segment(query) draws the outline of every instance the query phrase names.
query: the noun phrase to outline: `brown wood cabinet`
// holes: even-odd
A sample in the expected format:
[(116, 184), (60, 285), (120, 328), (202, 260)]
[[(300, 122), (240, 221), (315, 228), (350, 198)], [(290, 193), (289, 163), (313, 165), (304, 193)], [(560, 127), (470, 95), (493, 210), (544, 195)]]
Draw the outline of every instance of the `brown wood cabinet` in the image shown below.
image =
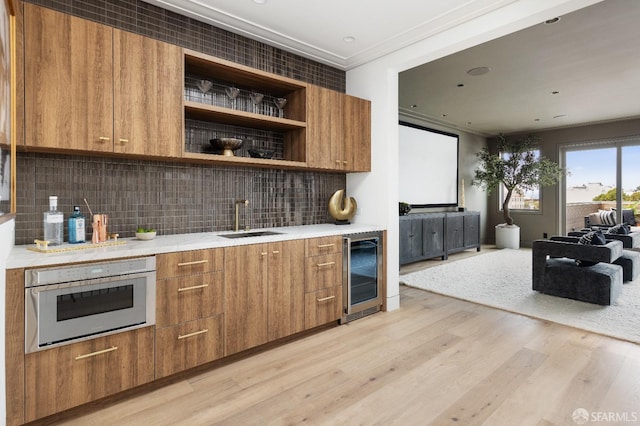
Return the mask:
[(154, 377), (154, 330), (152, 326), (112, 335), (33, 353), (25, 355), (25, 368), (26, 384), (25, 397), (26, 405), (25, 414), (27, 422), (152, 381)]
[(342, 315), (342, 296), (343, 292), (342, 277), (342, 239), (339, 235), (330, 237), (306, 239), (305, 255), (305, 330), (340, 319)]
[(299, 240), (227, 248), (225, 254), (226, 261), (225, 270), (227, 295), (225, 312), (226, 322), (226, 354), (228, 355), (304, 330), (304, 240)]
[(307, 89), (307, 165), (314, 168), (337, 170), (350, 172), (361, 171), (371, 171), (370, 154), (371, 133), (370, 102), (365, 100), (327, 89), (316, 86), (309, 85)]
[(224, 248), (161, 254), (157, 255), (156, 288), (156, 378), (163, 377), (224, 357), (224, 300), (225, 294), (224, 269)]
[(55, 148), (67, 150), (98, 151), (112, 152), (113, 115), (112, 28), (24, 2), (25, 72), (25, 142), (27, 146), (41, 148)]
[(224, 357), (224, 315), (215, 315), (202, 319), (181, 323), (170, 327), (158, 328), (156, 332), (156, 378), (160, 378)]
[(182, 111), (182, 50), (178, 47), (51, 10), (25, 3), (25, 146), (37, 148), (52, 148), (57, 150), (110, 152), (149, 156), (180, 157), (183, 138)]

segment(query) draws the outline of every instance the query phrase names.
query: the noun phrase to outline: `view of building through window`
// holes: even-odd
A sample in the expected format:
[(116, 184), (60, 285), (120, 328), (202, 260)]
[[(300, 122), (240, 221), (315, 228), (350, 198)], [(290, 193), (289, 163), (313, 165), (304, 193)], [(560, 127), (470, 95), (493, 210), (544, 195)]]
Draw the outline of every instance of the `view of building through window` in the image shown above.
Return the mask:
[[(588, 222), (584, 219), (594, 212), (617, 210), (617, 198), (621, 197), (622, 221), (639, 223), (640, 219), (640, 145), (634, 145), (612, 146), (565, 152), (565, 166), (568, 172), (566, 177), (565, 198), (566, 231), (583, 228)], [(617, 172), (620, 167), (621, 183), (619, 190), (617, 183)], [(618, 165), (618, 150), (620, 150), (620, 164)]]
[[(540, 210), (539, 188), (528, 190), (516, 189), (512, 195), (509, 205), (509, 209), (514, 210)], [(500, 205), (499, 208), (502, 209), (502, 201), (506, 192), (506, 188), (501, 187)], [(540, 157), (540, 150), (533, 150), (536, 159)], [(503, 158), (508, 158), (509, 154), (507, 153), (503, 153)]]

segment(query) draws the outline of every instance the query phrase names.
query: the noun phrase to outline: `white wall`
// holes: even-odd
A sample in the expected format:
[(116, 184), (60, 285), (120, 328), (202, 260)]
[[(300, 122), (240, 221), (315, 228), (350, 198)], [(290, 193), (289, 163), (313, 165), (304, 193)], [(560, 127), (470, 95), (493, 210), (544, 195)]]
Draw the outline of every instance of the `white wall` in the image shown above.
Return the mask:
[(0, 402), (0, 425), (6, 424), (6, 415), (5, 362), (5, 312), (6, 260), (10, 251), (14, 245), (15, 235), (15, 223), (13, 219), (0, 225), (0, 317)]
[(347, 176), (347, 192), (356, 198), (361, 210), (355, 221), (383, 226), (388, 230), (387, 307), (390, 311), (399, 307), (399, 282), (398, 219), (397, 203), (399, 202), (398, 191), (398, 73), (456, 52), (544, 21), (599, 2), (598, 0), (519, 0), (417, 43), (347, 72), (347, 93), (372, 100), (372, 173), (352, 174)]

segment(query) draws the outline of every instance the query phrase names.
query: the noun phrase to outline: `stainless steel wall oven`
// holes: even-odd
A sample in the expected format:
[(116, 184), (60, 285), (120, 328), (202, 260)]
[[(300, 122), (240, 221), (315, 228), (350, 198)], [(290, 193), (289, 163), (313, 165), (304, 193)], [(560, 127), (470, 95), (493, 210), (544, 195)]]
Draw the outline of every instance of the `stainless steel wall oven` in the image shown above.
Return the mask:
[(351, 234), (343, 236), (343, 296), (344, 308), (341, 323), (348, 322), (379, 311), (382, 305), (381, 283), (382, 279), (382, 265), (383, 235), (382, 231)]
[(101, 335), (155, 324), (155, 308), (156, 286), (155, 257), (146, 257), (114, 261), (49, 268), (25, 270), (25, 349), (26, 353), (83, 340)]

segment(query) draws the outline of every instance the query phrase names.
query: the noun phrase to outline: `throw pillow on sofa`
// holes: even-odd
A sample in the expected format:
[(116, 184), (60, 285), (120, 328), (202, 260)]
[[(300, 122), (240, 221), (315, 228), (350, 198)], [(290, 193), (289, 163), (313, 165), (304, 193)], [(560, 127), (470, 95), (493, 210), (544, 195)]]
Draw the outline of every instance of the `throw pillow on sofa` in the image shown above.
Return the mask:
[[(602, 231), (598, 230), (599, 231), (591, 231), (585, 234), (578, 239), (578, 244), (587, 245), (602, 245), (606, 244), (606, 240)], [(576, 265), (581, 267), (592, 266), (598, 263), (598, 262), (587, 261), (576, 259)]]
[(626, 223), (622, 223), (622, 224), (615, 225), (610, 228), (606, 230), (606, 234), (628, 235), (630, 232), (630, 227), (631, 226)]
[(601, 224), (606, 225), (615, 225), (616, 223), (616, 215), (615, 217), (616, 212), (613, 210), (599, 210), (598, 213), (600, 221)]

